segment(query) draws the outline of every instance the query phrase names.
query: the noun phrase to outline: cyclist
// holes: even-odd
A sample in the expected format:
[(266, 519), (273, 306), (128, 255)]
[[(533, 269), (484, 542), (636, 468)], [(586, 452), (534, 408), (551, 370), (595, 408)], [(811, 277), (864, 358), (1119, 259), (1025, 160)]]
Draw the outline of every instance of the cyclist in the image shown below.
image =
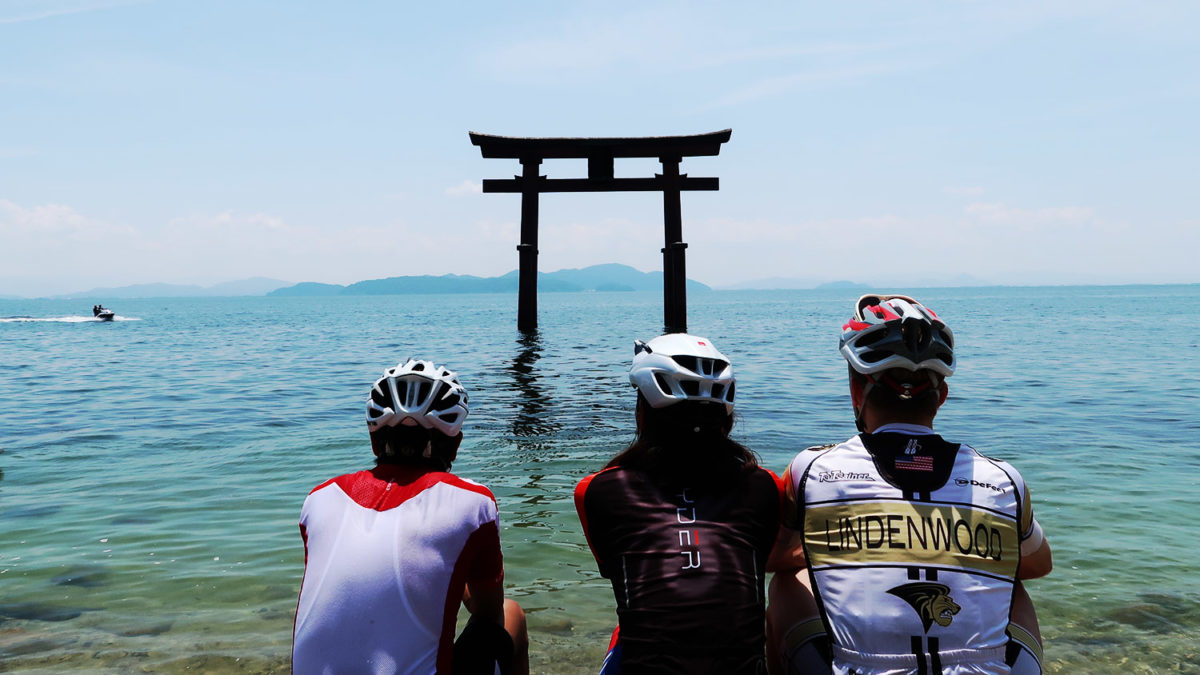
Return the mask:
[(764, 581), (767, 559), (778, 531), (782, 493), (777, 476), (759, 467), (753, 452), (728, 437), (733, 423), (735, 382), (730, 361), (705, 338), (679, 333), (660, 336), (646, 343), (637, 340), (629, 379), (638, 393), (635, 416), (637, 431), (633, 442), (609, 462), (604, 470), (583, 479), (574, 490), (577, 511), (601, 574), (612, 582), (619, 622), (601, 673), (717, 673), (728, 675), (761, 673), (764, 666)]
[[(1044, 576), (1052, 567), (1051, 549), (1033, 512), (1028, 489), (1020, 474), (1008, 463), (987, 457), (968, 445), (948, 442), (933, 432), (933, 420), (948, 394), (946, 380), (956, 369), (953, 333), (934, 312), (910, 297), (868, 295), (859, 299), (853, 316), (843, 327), (839, 350), (849, 363), (849, 385), (856, 423), (861, 433), (840, 444), (811, 448), (798, 454), (785, 473), (785, 525), (799, 531), (794, 559), (807, 565), (799, 574), (777, 575), (771, 586), (773, 647), (780, 643), (789, 672), (830, 672), (820, 656), (824, 639), (834, 673), (866, 675), (914, 673), (1040, 673), (1040, 641), (1033, 607), (1019, 580)], [(815, 596), (821, 623), (799, 621), (793, 601), (806, 608)]]
[[(304, 502), (299, 525), (305, 546), (305, 571), (294, 625), (293, 673), (365, 672), (376, 673), (493, 673), (497, 664), (503, 673), (528, 673), (527, 634), (523, 612), (514, 601), (505, 599), (496, 499), (486, 487), (449, 473), (463, 437), (461, 428), (468, 411), (468, 395), (454, 372), (430, 362), (411, 359), (388, 370), (373, 386), (366, 403), (366, 420), (377, 465), (371, 469), (339, 476), (315, 487)], [(460, 601), (472, 615), (460, 638), (453, 639)]]

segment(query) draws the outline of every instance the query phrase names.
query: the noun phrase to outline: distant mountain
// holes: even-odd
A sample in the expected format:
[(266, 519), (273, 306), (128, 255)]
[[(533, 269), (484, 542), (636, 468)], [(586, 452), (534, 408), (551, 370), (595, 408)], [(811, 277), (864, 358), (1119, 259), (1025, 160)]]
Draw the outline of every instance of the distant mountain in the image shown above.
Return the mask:
[(830, 282), (812, 278), (794, 278), (774, 277), (740, 282), (719, 286), (717, 290), (808, 290), (812, 289), (833, 290), (862, 290), (889, 291), (896, 288), (934, 288), (980, 286), (989, 286), (993, 283), (963, 274), (939, 279), (930, 278), (906, 279), (901, 281), (885, 279), (881, 282), (834, 281)]
[(870, 289), (871, 285), (848, 281), (834, 281), (820, 284), (814, 288), (821, 290), (840, 290), (844, 289), (865, 290)]
[[(362, 281), (345, 286), (307, 282), (271, 291), (266, 295), (279, 296), (417, 294), (499, 293), (516, 293), (519, 285), (519, 272), (515, 270), (499, 277), (481, 277), (469, 275), (407, 276)], [(549, 273), (538, 272), (538, 292), (569, 292), (592, 291), (602, 292), (662, 290), (662, 272), (642, 272), (630, 266), (618, 264), (602, 264), (579, 269), (567, 269)], [(687, 285), (688, 292), (712, 290), (707, 285), (689, 279)]]
[(772, 277), (733, 283), (720, 286), (718, 290), (802, 290), (815, 288), (821, 284), (821, 280), (814, 278), (793, 278)]
[(277, 289), (290, 285), (293, 282), (261, 277), (254, 277), (238, 281), (226, 282), (207, 287), (210, 295), (226, 296), (264, 295)]
[(141, 284), (108, 288), (95, 288), (90, 290), (54, 296), (56, 298), (93, 298), (105, 300), (114, 299), (172, 297), (240, 296), (263, 295), (282, 287), (288, 286), (291, 282), (259, 277), (237, 281), (220, 283), (212, 286), (185, 285), (162, 283)]
[(330, 296), (340, 294), (346, 287), (334, 284), (328, 284), (313, 282), (303, 282), (292, 286), (276, 289), (267, 293), (267, 295), (274, 296)]

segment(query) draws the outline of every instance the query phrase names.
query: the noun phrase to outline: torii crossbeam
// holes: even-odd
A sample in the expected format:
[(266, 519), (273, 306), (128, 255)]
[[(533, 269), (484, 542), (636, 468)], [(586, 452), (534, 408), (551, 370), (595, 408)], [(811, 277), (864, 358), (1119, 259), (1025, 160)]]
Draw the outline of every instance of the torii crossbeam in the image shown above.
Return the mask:
[[(540, 192), (662, 191), (664, 199), (664, 332), (687, 332), (685, 244), (682, 240), (680, 191), (719, 190), (719, 178), (691, 177), (680, 173), (679, 166), (684, 157), (718, 155), (722, 144), (730, 139), (731, 129), (706, 134), (683, 136), (609, 138), (521, 138), (469, 133), (472, 144), (480, 147), (483, 158), (508, 158), (520, 160), (523, 172), (511, 179), (484, 179), (483, 193), (521, 193), (521, 240), (518, 246), (519, 268), (518, 329), (525, 332), (537, 330), (537, 278), (538, 206)], [(543, 159), (582, 158), (588, 161), (588, 178), (550, 179), (538, 173)], [(658, 158), (664, 169), (650, 178), (623, 178), (614, 176), (614, 158)]]

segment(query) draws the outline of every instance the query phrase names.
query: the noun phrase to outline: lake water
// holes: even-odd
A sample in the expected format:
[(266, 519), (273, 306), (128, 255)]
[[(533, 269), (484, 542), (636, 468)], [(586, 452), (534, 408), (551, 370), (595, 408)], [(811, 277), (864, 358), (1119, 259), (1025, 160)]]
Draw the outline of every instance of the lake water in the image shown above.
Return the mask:
[[(542, 294), (539, 335), (524, 338), (515, 330), (516, 298), (510, 295), (164, 299), (114, 301), (119, 321), (98, 324), (87, 316), (94, 301), (0, 301), (0, 672), (287, 672), (292, 621), (304, 559), (296, 522), (305, 494), (325, 479), (372, 463), (362, 409), (369, 386), (384, 369), (411, 355), (446, 363), (459, 373), (473, 403), (455, 472), (491, 486), (500, 504), (508, 590), (528, 611), (535, 673), (595, 673), (615, 619), (610, 588), (597, 574), (574, 513), (571, 488), (632, 439), (634, 397), (625, 377), (634, 338), (649, 339), (662, 329), (661, 295), (649, 293)], [(1016, 464), (1032, 488), (1036, 513), (1052, 542), (1057, 566), (1049, 577), (1029, 582), (1046, 642), (1046, 672), (1200, 673), (1200, 584), (1196, 503), (1200, 497), (1200, 337), (1188, 309), (1200, 303), (1200, 286), (928, 289), (913, 292), (950, 323), (959, 342), (959, 369), (937, 426), (944, 435)], [(733, 361), (739, 382), (737, 437), (777, 473), (806, 445), (841, 440), (854, 433), (837, 333), (858, 294), (854, 291), (696, 292), (689, 299), (689, 329), (711, 338)]]

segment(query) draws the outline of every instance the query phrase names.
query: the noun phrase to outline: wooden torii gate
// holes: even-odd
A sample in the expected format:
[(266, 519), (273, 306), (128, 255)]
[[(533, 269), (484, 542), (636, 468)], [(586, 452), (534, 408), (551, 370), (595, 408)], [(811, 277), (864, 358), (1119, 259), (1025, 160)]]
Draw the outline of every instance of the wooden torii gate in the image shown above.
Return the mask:
[[(687, 332), (685, 244), (682, 240), (680, 192), (692, 190), (719, 190), (719, 180), (715, 177), (690, 177), (679, 172), (679, 165), (684, 157), (718, 155), (722, 144), (730, 139), (731, 129), (705, 134), (682, 136), (606, 138), (527, 138), (496, 136), (469, 132), (472, 144), (479, 147), (484, 158), (508, 158), (520, 160), (523, 173), (511, 179), (483, 179), (483, 193), (521, 193), (521, 240), (518, 246), (519, 268), (518, 329), (525, 332), (537, 330), (537, 276), (538, 208), (540, 192), (662, 191), (664, 201), (664, 332)], [(543, 160), (560, 158), (588, 159), (588, 178), (550, 179), (538, 173)], [(662, 173), (649, 178), (614, 178), (614, 160), (618, 158), (658, 158), (662, 165)]]

